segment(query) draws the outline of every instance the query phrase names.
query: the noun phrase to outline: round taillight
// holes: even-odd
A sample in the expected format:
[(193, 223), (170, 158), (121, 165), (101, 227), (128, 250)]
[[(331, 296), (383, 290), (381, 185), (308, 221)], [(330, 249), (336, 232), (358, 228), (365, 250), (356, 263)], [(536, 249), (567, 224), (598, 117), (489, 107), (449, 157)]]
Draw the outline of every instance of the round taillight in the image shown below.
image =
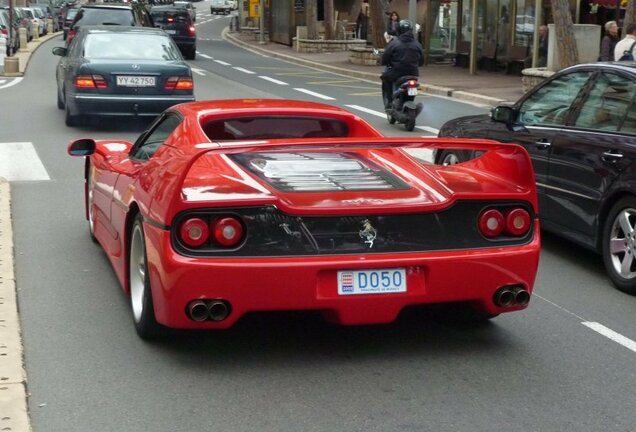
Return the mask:
[(207, 223), (203, 220), (199, 218), (191, 218), (182, 223), (180, 230), (180, 238), (184, 244), (190, 247), (196, 247), (200, 246), (206, 242), (209, 236), (209, 229)]
[(499, 210), (494, 209), (490, 209), (483, 212), (480, 216), (478, 222), (480, 232), (486, 237), (490, 238), (495, 237), (501, 234), (505, 227), (504, 222), (504, 218), (502, 214)]
[(530, 228), (531, 221), (529, 213), (524, 209), (520, 208), (516, 208), (507, 212), (505, 217), (506, 225), (506, 232), (511, 235), (516, 236), (520, 236), (526, 234)]
[(212, 228), (214, 239), (220, 246), (231, 247), (237, 245), (242, 240), (244, 232), (243, 226), (237, 218), (233, 217), (223, 217), (214, 221)]

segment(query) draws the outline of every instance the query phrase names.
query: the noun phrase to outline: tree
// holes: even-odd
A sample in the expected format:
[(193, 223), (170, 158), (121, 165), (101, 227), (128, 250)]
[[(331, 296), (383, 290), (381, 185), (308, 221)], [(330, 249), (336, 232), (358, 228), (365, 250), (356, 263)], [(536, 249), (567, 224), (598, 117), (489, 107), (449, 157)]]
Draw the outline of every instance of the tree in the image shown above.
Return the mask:
[(384, 33), (386, 30), (387, 13), (389, 12), (389, 0), (369, 0), (369, 13), (371, 17), (371, 40), (374, 47), (383, 48), (386, 44), (384, 37)]
[(628, 0), (627, 3), (626, 11), (623, 24), (623, 29), (631, 22), (635, 22), (636, 20), (636, 0)]
[(317, 0), (305, 0), (306, 17), (307, 31), (307, 39), (312, 40), (318, 40), (317, 13)]
[(554, 24), (555, 35), (550, 35), (550, 37), (555, 37), (558, 42), (555, 45), (558, 50), (559, 63), (562, 68), (577, 64), (579, 60), (577, 45), (575, 40), (573, 22), (569, 8), (569, 4), (568, 0), (551, 0)]
[(325, 40), (331, 40), (335, 39), (334, 19), (334, 4), (333, 0), (324, 0), (324, 12)]

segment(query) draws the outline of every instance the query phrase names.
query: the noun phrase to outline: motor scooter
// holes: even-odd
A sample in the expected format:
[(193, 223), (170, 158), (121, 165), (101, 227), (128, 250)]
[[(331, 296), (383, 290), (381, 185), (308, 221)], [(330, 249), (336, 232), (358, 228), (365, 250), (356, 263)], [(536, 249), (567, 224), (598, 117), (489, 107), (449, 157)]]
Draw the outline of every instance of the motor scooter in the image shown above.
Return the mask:
[(419, 84), (418, 77), (414, 76), (405, 76), (398, 79), (395, 83), (392, 99), (388, 105), (385, 101), (387, 119), (390, 124), (398, 123), (404, 124), (406, 131), (413, 131), (416, 123), (416, 118), (423, 109), (423, 104), (414, 102), (414, 100), (418, 93)]

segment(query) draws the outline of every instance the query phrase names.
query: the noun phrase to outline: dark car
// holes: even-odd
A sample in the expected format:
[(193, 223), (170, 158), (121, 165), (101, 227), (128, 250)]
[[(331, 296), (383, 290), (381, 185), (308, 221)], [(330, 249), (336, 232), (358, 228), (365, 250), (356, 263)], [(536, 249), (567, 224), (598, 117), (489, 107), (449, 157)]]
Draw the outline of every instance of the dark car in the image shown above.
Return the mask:
[(170, 35), (182, 52), (185, 58), (190, 60), (194, 60), (196, 56), (196, 30), (193, 22), (189, 14), (185, 9), (177, 8), (170, 6), (153, 6), (151, 10), (151, 15), (156, 25), (159, 26)]
[[(532, 158), (537, 186), (542, 227), (586, 247), (601, 253), (609, 276), (618, 289), (636, 295), (636, 62), (614, 62), (577, 65), (563, 70), (529, 92), (512, 106), (499, 106), (493, 109), (490, 117), (486, 115), (465, 117), (449, 121), (440, 128), (439, 137), (464, 137), (487, 138), (520, 144), (526, 148)], [(475, 152), (457, 150), (444, 150), (436, 154), (435, 161), (441, 164), (459, 163), (478, 156)]]
[(154, 117), (173, 105), (194, 100), (192, 73), (190, 68), (184, 61), (175, 43), (163, 30), (155, 28), (115, 26), (87, 26), (80, 29), (69, 48), (57, 47), (53, 49), (53, 54), (61, 56), (56, 72), (58, 108), (65, 109), (65, 120), (68, 127), (80, 124), (85, 116), (135, 116)]
[(62, 22), (63, 35), (63, 39), (67, 40), (68, 33), (71, 25), (76, 15), (79, 10), (79, 6), (71, 5), (66, 6), (60, 9), (60, 18)]
[(187, 1), (174, 1), (173, 4), (174, 7), (186, 10), (192, 19), (192, 21), (196, 21), (196, 10), (195, 6), (193, 6), (191, 2)]
[(101, 25), (135, 26), (148, 27), (154, 27), (154, 23), (146, 7), (139, 3), (121, 3), (117, 4), (85, 4), (81, 6), (70, 26), (67, 37), (67, 43), (70, 43), (77, 32), (82, 26)]

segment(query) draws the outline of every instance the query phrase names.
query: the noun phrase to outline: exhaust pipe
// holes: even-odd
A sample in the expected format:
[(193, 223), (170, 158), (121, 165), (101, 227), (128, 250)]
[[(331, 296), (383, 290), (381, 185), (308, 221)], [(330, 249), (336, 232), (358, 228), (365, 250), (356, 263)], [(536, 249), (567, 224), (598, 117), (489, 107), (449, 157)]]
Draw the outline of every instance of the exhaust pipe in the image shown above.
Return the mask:
[(512, 290), (514, 297), (514, 303), (518, 305), (524, 306), (528, 304), (530, 299), (530, 293), (526, 290), (521, 287), (513, 287)]
[(230, 312), (229, 305), (224, 301), (218, 300), (214, 300), (209, 303), (207, 311), (210, 319), (214, 321), (221, 321), (227, 318)]
[(513, 305), (515, 301), (515, 293), (508, 287), (501, 287), (494, 293), (493, 301), (497, 306), (502, 307), (509, 307)]
[(190, 302), (187, 307), (187, 315), (193, 320), (199, 322), (205, 321), (208, 317), (209, 312), (208, 311), (208, 307), (204, 301), (199, 300), (195, 300)]

